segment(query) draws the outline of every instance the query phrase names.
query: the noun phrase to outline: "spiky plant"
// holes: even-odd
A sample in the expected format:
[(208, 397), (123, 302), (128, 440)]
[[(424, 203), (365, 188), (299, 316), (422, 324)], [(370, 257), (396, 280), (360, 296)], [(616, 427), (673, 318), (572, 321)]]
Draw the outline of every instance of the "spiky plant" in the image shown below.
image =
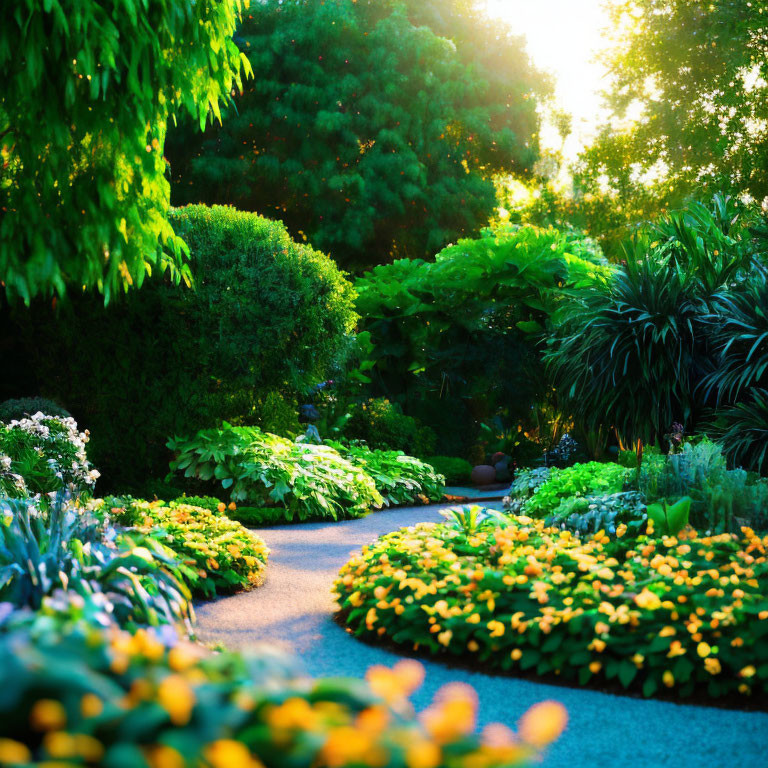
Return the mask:
[(719, 408), (709, 431), (713, 436), (717, 437), (725, 453), (733, 464), (764, 474), (768, 473), (768, 390), (760, 388), (753, 388), (750, 399)]

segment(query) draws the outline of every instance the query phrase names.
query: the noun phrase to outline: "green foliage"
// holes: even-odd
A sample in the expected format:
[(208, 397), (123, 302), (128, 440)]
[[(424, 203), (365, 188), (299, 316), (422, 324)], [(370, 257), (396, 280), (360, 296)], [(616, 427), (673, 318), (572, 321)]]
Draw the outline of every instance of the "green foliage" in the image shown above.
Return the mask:
[(721, 443), (725, 452), (733, 463), (764, 474), (768, 474), (768, 389), (754, 388), (750, 399), (718, 409), (710, 431)]
[(580, 536), (590, 536), (602, 531), (610, 537), (636, 536), (644, 526), (648, 516), (643, 495), (636, 491), (624, 491), (615, 493), (568, 497), (563, 498), (550, 516), (546, 518), (546, 525), (570, 531)]
[[(507, 745), (485, 745), (473, 734), (474, 700), (462, 690), (446, 688), (424, 714), (417, 717), (407, 697), (418, 686), (419, 674), (413, 663), (403, 662), (391, 670), (380, 666), (370, 672), (370, 685), (361, 680), (310, 680), (287, 659), (263, 649), (260, 653), (208, 652), (198, 646), (179, 644), (168, 649), (156, 632), (108, 632), (50, 610), (41, 616), (18, 618), (7, 624), (0, 640), (0, 664), (4, 694), (0, 702), (0, 712), (8, 738), (2, 744), (9, 763), (31, 765), (60, 762), (63, 746), (69, 763), (144, 768), (178, 762), (215, 768), (262, 765), (268, 768), (354, 765), (360, 768), (375, 768), (385, 754), (389, 768), (413, 767), (413, 744), (426, 752), (433, 768), (466, 768), (480, 764), (492, 768), (512, 768), (539, 758), (541, 746), (529, 746), (516, 738)], [(388, 728), (360, 731), (360, 722), (388, 723)], [(435, 738), (427, 723), (439, 722), (440, 734)]]
[(356, 308), (363, 318), (362, 327), (371, 333), (375, 366), (370, 373), (374, 392), (397, 393), (407, 414), (420, 416), (439, 432), (439, 446), (443, 452), (467, 453), (468, 447), (479, 440), (478, 424), (501, 413), (508, 424), (531, 419), (531, 404), (551, 396), (535, 346), (562, 297), (564, 288), (588, 283), (606, 271), (584, 240), (547, 229), (506, 227), (485, 230), (477, 240), (463, 240), (437, 254), (434, 262), (401, 260), (373, 269), (355, 282), (359, 295)]
[(383, 504), (383, 499), (376, 489), (374, 481), (365, 471), (345, 459), (330, 446), (300, 443), (263, 432), (258, 427), (234, 427), (226, 423), (222, 429), (201, 430), (192, 438), (173, 438), (167, 445), (177, 455), (170, 468), (205, 482), (220, 482), (222, 488), (229, 491), (231, 499), (236, 502), (247, 500), (260, 506), (271, 504), (282, 506), (285, 520), (329, 519), (333, 520), (358, 517)]
[(330, 445), (334, 448), (347, 460), (361, 469), (373, 479), (377, 490), (383, 499), (385, 506), (407, 505), (405, 504), (437, 502), (441, 500), (445, 489), (445, 478), (441, 475), (429, 464), (399, 451), (372, 450), (363, 445), (351, 445), (347, 446), (331, 441)]
[(184, 245), (168, 224), (169, 188), (163, 151), (167, 122), (184, 112), (202, 126), (230, 100), (230, 90), (242, 88), (240, 72), (250, 73), (250, 66), (230, 39), (240, 18), (241, 0), (211, 0), (180, 5), (172, 2), (142, 3), (123, 8), (121, 3), (92, 0), (36, 0), (23, 4), (3, 4), (0, 14), (0, 69), (5, 75), (0, 101), (0, 212), (0, 275), (7, 295), (28, 301), (38, 293), (64, 293), (67, 286), (97, 288), (108, 301), (116, 292), (141, 283), (148, 274), (171, 268), (176, 280), (189, 274), (181, 259)]
[(688, 525), (692, 499), (688, 497), (684, 497), (669, 505), (664, 499), (657, 503), (648, 504), (647, 513), (649, 520), (653, 522), (654, 531), (663, 536), (676, 536)]
[(470, 482), (470, 478), (472, 467), (471, 463), (465, 459), (451, 456), (430, 456), (426, 460), (435, 470), (439, 474), (444, 476), (447, 486), (466, 485)]
[(86, 454), (86, 444), (90, 438), (87, 432), (79, 432), (77, 424), (71, 417), (52, 416), (37, 412), (30, 417), (0, 425), (0, 484), (4, 493), (14, 496), (37, 494), (47, 494), (64, 488), (78, 492), (92, 491), (99, 473), (91, 467)]
[(10, 399), (0, 403), (0, 422), (6, 423), (16, 420), (20, 420), (26, 417), (30, 417), (39, 412), (41, 412), (49, 416), (58, 416), (64, 418), (71, 417), (71, 414), (61, 406), (54, 402), (42, 397), (27, 397), (29, 398)]
[(628, 107), (642, 118), (630, 120), (628, 130), (606, 128), (582, 158), (581, 189), (601, 199), (608, 188), (608, 206), (616, 216), (636, 219), (653, 209), (679, 203), (686, 195), (725, 190), (737, 196), (747, 193), (759, 202), (768, 197), (768, 159), (765, 126), (768, 110), (764, 84), (768, 74), (765, 52), (765, 9), (763, 3), (698, 3), (687, 0), (623, 0), (609, 6), (616, 31), (606, 62), (612, 78), (609, 88), (612, 122), (622, 122)]
[(465, 660), (485, 670), (526, 671), (538, 675), (553, 675), (555, 680), (634, 690), (648, 696), (668, 690), (677, 697), (715, 698), (738, 693), (763, 698), (768, 692), (766, 585), (768, 538), (760, 538), (751, 531), (701, 538), (685, 532), (679, 538), (639, 536), (629, 544), (600, 535), (584, 540), (526, 517), (511, 518), (507, 527), (465, 531), (462, 526), (423, 524), (383, 536), (345, 564), (334, 586), (345, 624), (359, 637)]
[(186, 130), (170, 136), (169, 148), (176, 201), (222, 203), (283, 217), (294, 236), (305, 235), (346, 267), (365, 267), (390, 261), (392, 257), (422, 258), (485, 225), (496, 204), (491, 176), (499, 171), (529, 174), (537, 155), (537, 98), (548, 89), (542, 75), (531, 67), (523, 42), (475, 7), (459, 15), (444, 12), (454, 0), (439, 0), (428, 5), (444, 7), (426, 14), (422, 2), (336, 0), (332, 2), (268, 0), (252, 4), (236, 38), (256, 73), (220, 127), (211, 128), (199, 141)]
[(555, 385), (564, 404), (583, 427), (592, 430), (612, 425), (625, 443), (659, 441), (675, 421), (682, 421), (690, 431), (701, 418), (705, 405), (698, 390), (712, 357), (706, 340), (712, 332), (709, 311), (716, 294), (747, 273), (753, 263), (756, 246), (745, 231), (748, 220), (736, 216), (726, 200), (716, 198), (710, 210), (696, 203), (670, 216), (638, 237), (629, 248), (626, 264), (616, 268), (605, 281), (597, 281), (583, 291), (574, 292), (559, 318), (545, 357)]
[(350, 417), (343, 428), (344, 436), (349, 439), (365, 441), (370, 447), (376, 449), (402, 451), (414, 456), (425, 456), (434, 450), (436, 438), (433, 430), (421, 424), (419, 420), (413, 417), (404, 415), (400, 407), (385, 398), (373, 398), (350, 408)]
[(638, 475), (638, 488), (649, 501), (689, 496), (692, 500), (690, 516), (691, 524), (698, 528), (719, 532), (739, 529), (745, 523), (758, 527), (765, 526), (765, 488), (743, 470), (728, 470), (722, 446), (707, 439), (703, 439), (696, 442), (686, 442), (679, 453), (666, 456), (645, 456)]
[(188, 605), (189, 593), (178, 578), (178, 565), (175, 559), (146, 538), (116, 537), (116, 546), (109, 541), (115, 538), (115, 532), (105, 528), (92, 513), (67, 501), (63, 493), (59, 493), (54, 502), (44, 509), (27, 500), (14, 500), (0, 497), (0, 600), (10, 602), (17, 608), (40, 609), (46, 597), (63, 592), (67, 599), (94, 600), (121, 626), (174, 624), (186, 619), (191, 610)]
[(504, 514), (495, 510), (477, 505), (470, 505), (442, 510), (440, 514), (445, 518), (448, 524), (467, 536), (472, 536), (481, 531), (507, 525), (507, 519)]
[[(174, 211), (170, 219), (192, 247), (191, 266), (196, 279), (195, 289), (171, 285), (160, 276), (146, 281), (142, 288), (104, 306), (94, 295), (73, 296), (56, 310), (42, 301), (12, 310), (10, 322), (3, 325), (3, 343), (8, 345), (10, 366), (27, 371), (40, 388), (65, 402), (92, 433), (91, 456), (104, 475), (103, 485), (109, 490), (149, 492), (151, 481), (164, 471), (169, 457), (165, 445), (168, 435), (217, 426), (224, 420), (240, 424), (262, 423), (287, 434), (300, 432), (293, 405), (303, 390), (332, 373), (346, 352), (355, 320), (352, 287), (329, 258), (307, 246), (292, 242), (281, 223), (226, 208), (193, 207)], [(14, 383), (3, 380), (0, 391)]]
[(535, 517), (544, 517), (554, 512), (558, 507), (561, 500), (579, 496), (584, 497), (622, 492), (633, 477), (632, 471), (617, 464), (611, 463), (588, 462), (578, 464), (562, 469), (552, 468), (546, 481), (534, 489), (531, 495), (523, 504), (525, 514)]
[(104, 508), (120, 523), (132, 526), (140, 533), (156, 541), (178, 555), (181, 563), (179, 571), (193, 593), (208, 598), (221, 594), (260, 586), (264, 580), (269, 550), (261, 539), (221, 513), (177, 501), (169, 504), (116, 497), (104, 499)]

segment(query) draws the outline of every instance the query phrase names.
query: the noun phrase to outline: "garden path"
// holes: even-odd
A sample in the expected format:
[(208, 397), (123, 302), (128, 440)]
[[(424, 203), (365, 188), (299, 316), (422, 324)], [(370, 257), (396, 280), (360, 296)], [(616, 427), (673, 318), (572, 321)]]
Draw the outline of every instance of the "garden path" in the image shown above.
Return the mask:
[[(569, 709), (569, 729), (548, 753), (544, 768), (731, 768), (737, 765), (765, 765), (768, 713), (734, 711), (609, 695), (592, 690), (560, 687), (537, 682), (475, 672), (421, 659), (427, 670), (425, 684), (413, 698), (417, 708), (424, 709), (440, 686), (455, 679), (470, 683), (478, 693), (480, 723), (499, 722), (512, 726), (529, 706), (544, 699), (557, 699)], [(313, 676), (360, 676), (373, 664), (393, 665), (399, 657), (389, 651), (359, 642), (332, 620), (334, 606), (330, 591), (334, 578), (351, 553), (383, 533), (420, 522), (441, 520), (439, 505), (385, 510), (356, 521), (291, 525), (257, 530), (271, 548), (267, 580), (261, 588), (197, 606), (199, 636), (205, 642), (220, 642), (233, 649), (265, 644), (298, 655), (306, 671)]]

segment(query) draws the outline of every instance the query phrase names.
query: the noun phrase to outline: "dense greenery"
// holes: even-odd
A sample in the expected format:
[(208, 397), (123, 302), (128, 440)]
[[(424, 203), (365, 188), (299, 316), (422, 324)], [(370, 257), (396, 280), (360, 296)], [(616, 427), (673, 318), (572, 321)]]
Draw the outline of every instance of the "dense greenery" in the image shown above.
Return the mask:
[(185, 4), (168, 1), (125, 5), (115, 0), (33, 0), (23, 3), (4, 3), (0, 15), (0, 69), (3, 73), (0, 112), (0, 275), (7, 295), (28, 301), (37, 294), (87, 286), (103, 293), (106, 301), (121, 289), (141, 285), (147, 275), (171, 267), (175, 279), (189, 274), (183, 263), (184, 246), (167, 221), (170, 191), (163, 152), (167, 123), (176, 114), (186, 113), (202, 126), (229, 101), (232, 88), (242, 89), (241, 71), (250, 72), (250, 66), (231, 40), (242, 9), (241, 0), (214, 0)]
[(601, 532), (585, 541), (526, 517), (511, 518), (508, 524), (466, 532), (462, 526), (424, 524), (381, 537), (343, 568), (335, 586), (346, 623), (359, 637), (383, 637), (400, 645), (473, 659), (482, 667), (559, 675), (559, 679), (602, 685), (607, 681), (641, 691), (646, 697), (668, 689), (683, 698), (705, 691), (712, 698), (734, 693), (761, 696), (768, 694), (768, 652), (764, 640), (768, 631), (768, 597), (765, 592), (768, 540), (745, 528), (742, 534), (704, 537), (691, 531), (663, 539), (644, 534), (627, 541), (610, 539)]
[(315, 245), (330, 252), (343, 266), (367, 267), (396, 257), (425, 258), (460, 236), (467, 236), (486, 224), (496, 204), (491, 176), (497, 172), (529, 174), (537, 155), (537, 98), (548, 90), (545, 80), (530, 64), (522, 40), (512, 37), (500, 22), (485, 18), (477, 4), (450, 0), (359, 0), (335, 0), (331, 2), (269, 0), (251, 4), (236, 39), (256, 73), (220, 127), (209, 129), (197, 147), (195, 137), (184, 130), (170, 140), (175, 202), (228, 203), (285, 219), (294, 237), (305, 233)]
[(717, 191), (748, 194), (759, 202), (768, 197), (768, 157), (766, 137), (768, 64), (765, 58), (767, 18), (762, 2), (732, 2), (698, 3), (687, 0), (623, 0), (611, 6), (615, 40), (607, 61), (612, 77), (609, 103), (615, 118), (622, 118), (628, 110), (642, 115), (627, 128), (607, 128), (582, 157), (581, 188), (602, 198), (608, 186), (608, 199), (604, 208), (618, 221), (632, 221), (684, 199), (686, 195), (708, 196)]
[(372, 450), (364, 445), (344, 445), (340, 443), (330, 443), (346, 459), (363, 470), (371, 477), (386, 506), (436, 502), (441, 500), (445, 486), (445, 478), (441, 475), (429, 464), (399, 451)]
[(437, 254), (434, 262), (401, 260), (374, 269), (355, 282), (359, 295), (356, 306), (362, 317), (362, 328), (370, 334), (374, 346), (370, 356), (376, 363), (370, 374), (373, 391), (400, 400), (408, 415), (418, 415), (439, 433), (438, 449), (460, 455), (479, 437), (478, 421), (503, 413), (506, 424), (531, 423), (531, 405), (550, 396), (535, 344), (560, 302), (564, 286), (577, 287), (606, 272), (591, 242), (555, 231), (528, 227), (502, 227), (484, 231), (479, 239), (461, 241)]
[[(34, 390), (45, 392), (67, 406), (92, 433), (91, 454), (104, 476), (103, 490), (148, 492), (148, 478), (162, 476), (168, 460), (165, 443), (170, 434), (215, 426), (224, 419), (237, 423), (259, 423), (282, 432), (298, 431), (296, 399), (306, 387), (328, 375), (344, 356), (355, 320), (352, 288), (329, 258), (307, 246), (291, 241), (282, 224), (228, 208), (195, 206), (175, 211), (170, 219), (190, 245), (195, 287), (174, 286), (160, 276), (146, 281), (142, 289), (112, 302), (106, 309), (95, 295), (78, 296), (54, 308), (42, 301), (9, 312), (2, 326), (10, 374), (0, 385), (0, 392), (14, 396)], [(12, 371), (25, 372), (15, 379)]]
[(456, 457), (444, 456), (430, 456), (425, 460), (440, 474), (444, 476), (447, 485), (466, 485), (470, 483), (470, 478), (472, 466), (466, 459)]
[(361, 467), (348, 461), (330, 446), (299, 442), (266, 433), (255, 427), (234, 427), (226, 423), (222, 429), (201, 430), (193, 438), (174, 438), (168, 444), (176, 456), (171, 466), (173, 470), (212, 485), (220, 484), (235, 503), (245, 501), (258, 506), (273, 505), (282, 507), (285, 520), (329, 519), (333, 520), (359, 517), (384, 503), (374, 481)]
[[(629, 244), (624, 264), (615, 267), (604, 280), (595, 281), (585, 290), (571, 292), (557, 320), (546, 357), (562, 402), (586, 429), (598, 432), (612, 426), (626, 444), (639, 440), (657, 443), (676, 421), (691, 431), (701, 424), (718, 390), (724, 399), (749, 396), (746, 388), (765, 381), (764, 349), (768, 349), (768, 338), (759, 331), (764, 322), (766, 273), (759, 261), (765, 258), (765, 242), (752, 237), (748, 226), (754, 219), (727, 199), (718, 197), (710, 208), (696, 203), (663, 219)], [(752, 306), (742, 318), (731, 311), (748, 303)]]

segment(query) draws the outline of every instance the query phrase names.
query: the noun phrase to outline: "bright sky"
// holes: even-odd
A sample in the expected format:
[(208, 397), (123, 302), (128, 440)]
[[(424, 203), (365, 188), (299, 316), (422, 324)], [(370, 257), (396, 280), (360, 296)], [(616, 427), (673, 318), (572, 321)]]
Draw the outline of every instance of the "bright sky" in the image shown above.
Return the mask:
[[(589, 140), (597, 123), (600, 106), (599, 91), (604, 88), (604, 69), (592, 60), (604, 45), (603, 31), (609, 22), (603, 7), (605, 0), (485, 0), (489, 13), (503, 18), (515, 32), (526, 36), (530, 55), (537, 66), (550, 72), (555, 77), (557, 106), (572, 114), (574, 134), (565, 147), (566, 156), (574, 157), (580, 147)], [(545, 144), (559, 148), (559, 140), (554, 136), (545, 134), (542, 138)]]

